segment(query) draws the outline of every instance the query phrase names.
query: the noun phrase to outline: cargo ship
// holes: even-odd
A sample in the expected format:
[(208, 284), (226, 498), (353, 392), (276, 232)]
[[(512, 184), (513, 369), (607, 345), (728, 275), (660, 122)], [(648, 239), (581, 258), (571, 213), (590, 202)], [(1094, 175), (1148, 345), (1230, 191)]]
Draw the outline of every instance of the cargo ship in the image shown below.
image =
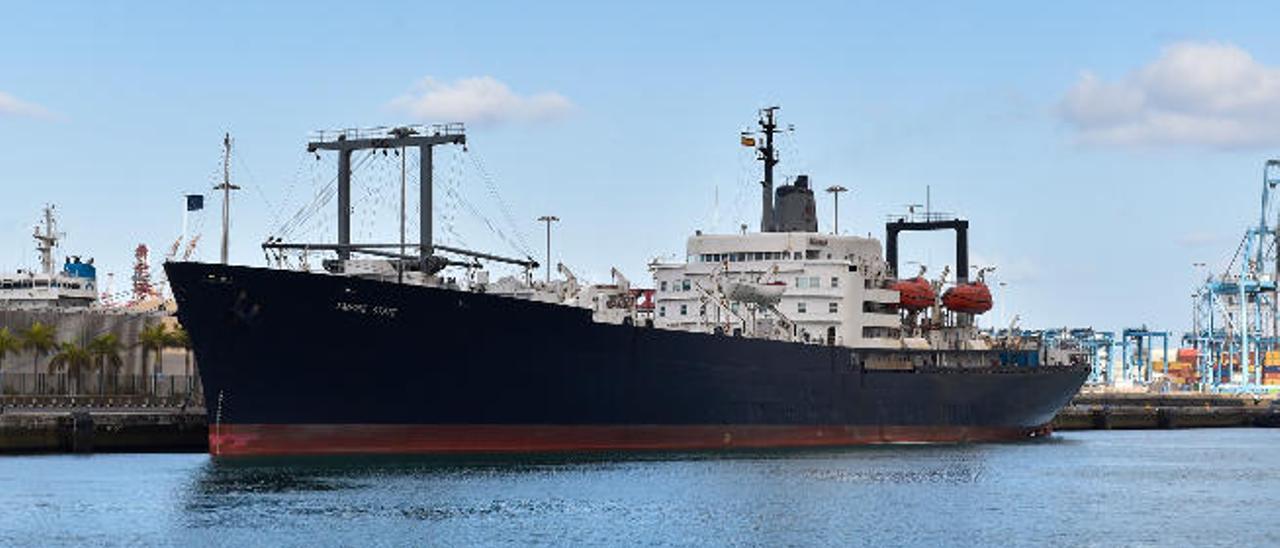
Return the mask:
[[(801, 175), (775, 189), (777, 107), (761, 110), (758, 130), (741, 135), (763, 165), (760, 231), (689, 236), (685, 261), (650, 263), (653, 288), (636, 288), (615, 268), (613, 284), (583, 284), (562, 264), (557, 280), (535, 281), (536, 261), (432, 244), (431, 157), (433, 148), (466, 143), (461, 126), (403, 127), (371, 133), (344, 132), (309, 142), (308, 151), (338, 153), (338, 243), (289, 243), (270, 239), (262, 246), (271, 253), (327, 251), (331, 256), (317, 267), (258, 267), (171, 261), (165, 266), (183, 324), (190, 334), (207, 400), (210, 453), (221, 456), (388, 453), (458, 453), (670, 450), (837, 446), (879, 443), (953, 443), (1027, 439), (1049, 435), (1049, 422), (1079, 389), (1089, 373), (1086, 355), (1033, 338), (985, 336), (974, 319), (991, 308), (991, 294), (981, 279), (968, 280), (967, 220), (902, 217), (886, 224), (887, 251), (873, 238), (819, 232), (809, 177)], [(418, 148), (421, 160), (420, 233), (413, 243), (353, 243), (350, 236), (351, 154), (356, 151)], [(897, 234), (915, 230), (954, 230), (956, 237), (955, 280), (897, 279)], [(525, 274), (491, 280), (486, 264), (517, 264)]]

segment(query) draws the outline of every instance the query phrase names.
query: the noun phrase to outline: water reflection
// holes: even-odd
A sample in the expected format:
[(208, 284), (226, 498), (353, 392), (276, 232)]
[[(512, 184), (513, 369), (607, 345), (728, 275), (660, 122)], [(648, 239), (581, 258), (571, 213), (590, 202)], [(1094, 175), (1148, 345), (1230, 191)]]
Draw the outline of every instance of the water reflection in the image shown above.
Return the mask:
[[(814, 514), (813, 503), (834, 496), (849, 496), (849, 489), (880, 485), (971, 484), (983, 480), (988, 448), (980, 446), (909, 446), (787, 451), (470, 456), (339, 456), (327, 457), (209, 459), (201, 465), (183, 502), (184, 527), (276, 528), (336, 518), (383, 522), (435, 523), (466, 528), (497, 519), (515, 523), (544, 519), (655, 520), (669, 527), (713, 525), (728, 513), (756, 534), (778, 533)], [(685, 505), (682, 515), (667, 515)]]
[[(1280, 430), (1235, 430), (1068, 433), (1056, 441), (1007, 445), (870, 447), (844, 450), (480, 457), (351, 457), (288, 459), (214, 459), (201, 455), (97, 455), (82, 458), (35, 456), (0, 458), (0, 497), (10, 502), (0, 523), (0, 545), (82, 546), (93, 545), (514, 545), (994, 545), (1156, 545), (1175, 538), (1187, 544), (1275, 545), (1276, 529), (1261, 522), (1240, 530), (1237, 518), (1279, 506)], [(1186, 520), (1177, 502), (1194, 501), (1198, 519)]]
[[(745, 450), (730, 452), (656, 452), (447, 456), (411, 455), (211, 458), (201, 466), (193, 491), (203, 495), (246, 493), (320, 492), (356, 488), (371, 479), (410, 478), (420, 480), (490, 476), (524, 476), (562, 472), (586, 473), (631, 468), (647, 465), (695, 465), (712, 463), (754, 465), (768, 471), (771, 463), (782, 465), (787, 475), (796, 475), (817, 481), (896, 483), (970, 482), (980, 478), (985, 448), (981, 446), (919, 446), (904, 446), (806, 450)], [(923, 469), (913, 468), (923, 462), (931, 464)], [(895, 462), (903, 463), (903, 469), (893, 466)]]

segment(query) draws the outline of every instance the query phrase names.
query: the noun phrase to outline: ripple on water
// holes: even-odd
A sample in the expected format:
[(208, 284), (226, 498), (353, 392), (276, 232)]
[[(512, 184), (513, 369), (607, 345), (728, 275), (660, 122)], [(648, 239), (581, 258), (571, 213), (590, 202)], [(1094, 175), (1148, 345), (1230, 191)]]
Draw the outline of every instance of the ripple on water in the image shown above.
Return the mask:
[(6, 514), (0, 521), (0, 545), (79, 546), (108, 545), (516, 545), (1127, 545), (1277, 545), (1280, 536), (1259, 509), (1280, 508), (1280, 431), (1243, 429), (1146, 432), (1072, 432), (1047, 442), (995, 445), (882, 447), (812, 451), (464, 458), (368, 458), (212, 460), (202, 455), (101, 455), (88, 458), (14, 457), (0, 459), (0, 491)]

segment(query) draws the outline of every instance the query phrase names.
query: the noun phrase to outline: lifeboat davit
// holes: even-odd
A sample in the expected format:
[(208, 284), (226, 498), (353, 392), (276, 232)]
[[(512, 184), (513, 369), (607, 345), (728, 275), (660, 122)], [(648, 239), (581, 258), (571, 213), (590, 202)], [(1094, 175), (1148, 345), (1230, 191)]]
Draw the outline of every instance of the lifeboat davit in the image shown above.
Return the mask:
[(917, 311), (925, 309), (933, 305), (937, 296), (930, 282), (922, 277), (897, 281), (890, 287), (900, 293), (899, 306), (904, 309), (911, 311)]
[(981, 282), (971, 282), (957, 285), (946, 291), (942, 296), (943, 305), (951, 311), (972, 314), (981, 314), (990, 310), (993, 305), (991, 293), (987, 285)]

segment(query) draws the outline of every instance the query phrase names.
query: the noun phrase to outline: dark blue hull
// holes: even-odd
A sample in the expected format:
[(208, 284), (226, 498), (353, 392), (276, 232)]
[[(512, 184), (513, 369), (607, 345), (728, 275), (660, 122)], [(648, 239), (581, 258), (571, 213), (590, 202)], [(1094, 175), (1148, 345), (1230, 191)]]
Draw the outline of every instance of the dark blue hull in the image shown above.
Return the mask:
[[(934, 352), (908, 354), (919, 365), (910, 371), (870, 370), (864, 365), (873, 351), (593, 323), (587, 310), (489, 295), (280, 270), (192, 263), (167, 263), (166, 270), (179, 305), (179, 318), (190, 334), (207, 400), (212, 437), (222, 435), (241, 452), (291, 452), (289, 427), (311, 427), (295, 447), (332, 444), (336, 452), (387, 449), (388, 438), (415, 438), (404, 450), (475, 450), (633, 447), (609, 440), (643, 438), (642, 446), (662, 446), (663, 436), (715, 438), (675, 447), (730, 444), (759, 436), (761, 445), (812, 445), (814, 435), (831, 444), (873, 441), (953, 441), (1018, 437), (1039, 433), (1077, 391), (1089, 373), (1087, 367), (1017, 367), (1001, 365), (961, 370), (930, 367)], [(583, 435), (596, 441), (574, 442)]]

